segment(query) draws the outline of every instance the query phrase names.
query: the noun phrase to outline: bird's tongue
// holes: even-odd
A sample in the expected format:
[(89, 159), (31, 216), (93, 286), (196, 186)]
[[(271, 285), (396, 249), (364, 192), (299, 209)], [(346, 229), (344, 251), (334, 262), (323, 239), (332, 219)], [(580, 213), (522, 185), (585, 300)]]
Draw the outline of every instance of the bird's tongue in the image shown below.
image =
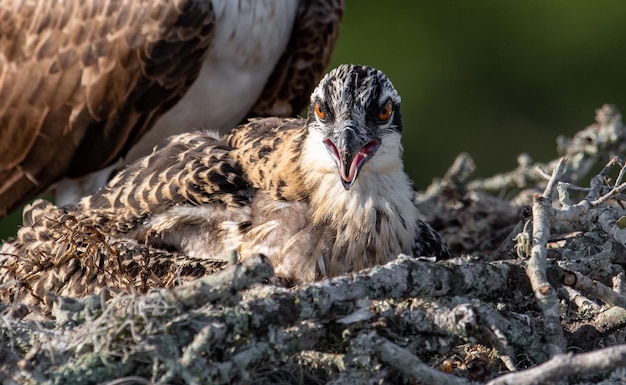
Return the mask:
[(366, 158), (366, 155), (360, 150), (353, 159), (351, 164), (348, 170), (346, 170), (343, 161), (341, 164), (341, 178), (346, 182), (353, 183), (356, 178), (358, 170)]
[(346, 162), (340, 162), (340, 171), (341, 177), (344, 182), (352, 184), (355, 180), (361, 167), (374, 151), (379, 147), (379, 142), (373, 140), (369, 142), (359, 150), (352, 160), (350, 167), (346, 169)]

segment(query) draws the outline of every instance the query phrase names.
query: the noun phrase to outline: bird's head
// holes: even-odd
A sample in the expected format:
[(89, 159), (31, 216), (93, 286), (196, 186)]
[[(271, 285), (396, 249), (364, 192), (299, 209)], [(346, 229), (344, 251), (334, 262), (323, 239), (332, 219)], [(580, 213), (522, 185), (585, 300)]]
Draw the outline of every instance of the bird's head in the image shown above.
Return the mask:
[(338, 170), (343, 187), (348, 190), (354, 185), (365, 164), (369, 164), (368, 168), (374, 172), (383, 171), (399, 163), (402, 149), (400, 143), (402, 128), (400, 109), (400, 97), (391, 82), (384, 73), (371, 67), (354, 65), (341, 65), (327, 74), (312, 93), (308, 116), (309, 139), (318, 141), (328, 152), (322, 156), (328, 157), (330, 165), (334, 162)]

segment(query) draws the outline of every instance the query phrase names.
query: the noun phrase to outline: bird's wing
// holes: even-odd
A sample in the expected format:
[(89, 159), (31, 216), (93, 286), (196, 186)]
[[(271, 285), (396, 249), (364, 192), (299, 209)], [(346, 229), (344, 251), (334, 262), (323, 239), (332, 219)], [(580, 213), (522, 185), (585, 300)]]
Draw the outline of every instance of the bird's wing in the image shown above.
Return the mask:
[(307, 104), (311, 93), (322, 77), (329, 63), (338, 36), (344, 8), (344, 0), (301, 0), (289, 43), (285, 52), (281, 57), (256, 104), (252, 109), (249, 116), (294, 116), (300, 113)]
[(197, 76), (213, 35), (214, 25), (213, 11), (209, 2), (198, 0), (129, 0), (125, 1), (69, 0), (61, 2), (0, 0), (0, 218), (22, 202), (40, 192), (63, 176), (77, 177), (104, 166), (116, 160), (147, 130), (162, 113), (178, 101)]
[[(28, 285), (31, 298), (36, 303), (48, 289), (60, 294), (82, 295), (97, 292), (105, 286), (121, 289), (172, 285), (176, 276), (196, 277), (222, 265), (230, 249), (226, 241), (231, 233), (238, 235), (238, 225), (248, 226), (249, 217), (245, 207), (253, 197), (254, 191), (244, 177), (241, 168), (230, 156), (231, 147), (214, 133), (191, 132), (170, 137), (154, 150), (152, 154), (133, 163), (123, 170), (96, 194), (84, 198), (76, 204), (60, 208), (44, 200), (37, 200), (23, 210), (23, 225), (16, 238), (5, 243), (0, 249), (0, 283), (17, 280)], [(172, 246), (175, 250), (189, 252), (188, 243), (207, 250), (200, 259), (159, 250), (160, 246)], [(0, 290), (0, 298), (7, 294)]]
[(76, 210), (81, 213), (84, 220), (91, 221), (101, 230), (112, 233), (126, 233), (152, 218), (174, 206), (195, 206), (216, 203), (225, 207), (239, 207), (248, 203), (254, 193), (243, 173), (240, 165), (233, 160), (230, 153), (232, 149), (216, 134), (196, 131), (170, 137), (155, 148), (152, 154), (133, 163), (116, 175), (108, 184), (95, 194), (81, 199), (76, 206)]
[(218, 271), (226, 265), (226, 260), (192, 258), (171, 250), (167, 251), (152, 247), (133, 239), (112, 237), (48, 202), (40, 199), (29, 206), (26, 221), (30, 226), (22, 228), (19, 239), (6, 242), (0, 248), (0, 301), (7, 303), (18, 301), (24, 304), (40, 305), (45, 312), (50, 311), (52, 306), (48, 293), (65, 296), (80, 297), (90, 294), (106, 295), (120, 291), (127, 292), (134, 291), (143, 292), (153, 287), (170, 287)]
[[(296, 174), (284, 166), (295, 162), (282, 162), (282, 158), (297, 157), (298, 151), (284, 150), (283, 144), (298, 143), (298, 134), (303, 132), (304, 119), (265, 118), (253, 120), (248, 124), (237, 127), (228, 137), (229, 142), (214, 133), (197, 131), (171, 136), (156, 147), (151, 154), (131, 164), (119, 173), (104, 187), (94, 194), (83, 198), (75, 205), (59, 208), (51, 204), (36, 203), (25, 208), (23, 215), (23, 226), (17, 234), (24, 244), (41, 240), (41, 233), (47, 242), (49, 237), (45, 233), (67, 215), (75, 218), (84, 225), (91, 226), (106, 234), (142, 238), (134, 233), (145, 224), (147, 228), (140, 231), (163, 226), (154, 224), (167, 218), (171, 222), (174, 217), (181, 221), (186, 217), (195, 216), (193, 206), (208, 206), (217, 214), (216, 207), (221, 211), (246, 206), (251, 202), (257, 189), (264, 189), (268, 194), (275, 195), (285, 186), (295, 185)], [(219, 220), (226, 221), (230, 218), (226, 216)]]
[[(288, 210), (276, 210), (277, 206), (284, 207), (271, 196), (256, 197), (257, 189), (246, 176), (247, 171), (256, 176), (263, 165), (252, 158), (263, 159), (268, 152), (283, 153), (280, 143), (291, 143), (294, 136), (303, 131), (304, 120), (270, 118), (256, 120), (235, 130), (230, 138), (236, 149), (216, 134), (196, 131), (170, 137), (154, 149), (153, 153), (129, 165), (96, 194), (83, 198), (75, 205), (59, 207), (40, 199), (25, 208), (22, 227), (16, 239), (6, 242), (0, 250), (0, 283), (19, 281), (28, 289), (20, 295), (37, 304), (48, 290), (61, 294), (82, 295), (100, 291), (104, 286), (118, 289), (163, 286), (176, 270), (192, 276), (211, 270), (213, 265), (219, 266), (231, 250), (239, 249), (244, 258), (257, 250), (265, 251), (269, 248), (280, 248), (292, 234), (271, 234), (271, 224), (276, 222), (293, 227), (295, 234), (308, 223), (301, 213), (308, 205), (303, 202), (291, 203)], [(245, 172), (236, 158), (237, 149), (246, 157)], [(186, 254), (175, 258), (159, 248)], [(12, 291), (0, 290), (0, 298), (8, 298)], [(251, 235), (244, 240), (244, 234), (251, 231)], [(275, 172), (267, 169), (268, 177)]]
[(230, 147), (221, 139), (215, 135), (198, 131), (172, 136), (154, 149), (153, 153), (133, 163), (119, 173), (104, 187), (94, 194), (83, 198), (77, 204), (60, 208), (44, 200), (38, 200), (25, 207), (23, 214), (23, 224), (18, 234), (19, 241), (24, 244), (42, 241), (46, 242), (55, 238), (52, 230), (61, 222), (65, 222), (67, 217), (74, 218), (86, 226), (91, 226), (108, 235), (123, 235), (133, 231), (154, 217), (177, 205), (195, 206), (214, 203), (227, 207), (241, 207), (249, 202), (254, 193), (240, 167), (230, 156)]

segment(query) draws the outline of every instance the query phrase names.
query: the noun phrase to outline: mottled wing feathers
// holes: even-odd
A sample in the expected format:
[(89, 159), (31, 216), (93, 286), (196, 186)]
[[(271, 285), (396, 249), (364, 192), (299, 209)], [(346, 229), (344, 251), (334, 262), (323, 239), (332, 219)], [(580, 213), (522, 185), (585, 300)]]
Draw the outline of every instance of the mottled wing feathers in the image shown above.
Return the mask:
[(192, 132), (170, 137), (154, 150), (152, 154), (132, 164), (118, 174), (109, 184), (93, 195), (82, 199), (76, 206), (79, 212), (89, 213), (89, 216), (99, 228), (112, 233), (125, 233), (130, 231), (140, 223), (165, 211), (175, 205), (189, 205), (194, 206), (212, 203), (219, 203), (229, 207), (238, 207), (248, 203), (254, 193), (244, 176), (241, 166), (232, 159), (230, 152), (231, 148), (221, 139), (212, 134), (200, 132)]
[(114, 292), (145, 291), (152, 287), (166, 287), (209, 274), (224, 267), (227, 261), (191, 258), (172, 251), (166, 251), (147, 246), (132, 239), (111, 237), (94, 226), (86, 225), (83, 221), (46, 201), (38, 200), (26, 208), (24, 226), (20, 231), (20, 240), (5, 243), (0, 250), (0, 283), (4, 284), (0, 294), (0, 300), (6, 304), (19, 298), (19, 302), (25, 304), (44, 304), (44, 310), (51, 309), (48, 294), (79, 297), (104, 291)]
[[(190, 238), (196, 229), (195, 221), (212, 222), (194, 214), (195, 207), (216, 207), (211, 212), (217, 229), (222, 221), (241, 217), (238, 210), (250, 203), (254, 194), (239, 164), (235, 163), (230, 154), (232, 148), (214, 133), (193, 132), (169, 137), (149, 155), (124, 169), (96, 194), (84, 198), (76, 204), (60, 208), (44, 200), (37, 200), (24, 209), (23, 226), (18, 233), (18, 239), (4, 243), (0, 251), (0, 284), (18, 279), (25, 290), (23, 294), (29, 303), (38, 303), (47, 291), (65, 295), (80, 296), (98, 292), (105, 287), (115, 290), (144, 290), (148, 288), (170, 286), (182, 280), (207, 274), (226, 264), (220, 236), (216, 231), (203, 231), (204, 227), (197, 229), (199, 236), (209, 243), (216, 237), (209, 250), (216, 258), (205, 257), (200, 259), (157, 248), (174, 245), (176, 250), (181, 251), (181, 241), (172, 241), (172, 237)], [(0, 291), (0, 298), (6, 295), (6, 291)], [(204, 211), (200, 208), (195, 213)]]
[(306, 198), (308, 193), (301, 184), (301, 172), (299, 159), (302, 151), (303, 142), (307, 135), (306, 120), (298, 118), (287, 119), (271, 118), (261, 118), (253, 119), (247, 124), (236, 127), (226, 138), (231, 146), (235, 148), (232, 153), (233, 159), (241, 165), (248, 179), (253, 186), (266, 192), (274, 197), (289, 200), (302, 200)]
[(197, 76), (212, 38), (214, 23), (210, 2), (195, 0), (138, 0), (116, 1), (82, 0), (52, 1), (26, 1), (0, 0), (0, 138), (0, 216), (4, 215), (29, 197), (33, 196), (64, 175), (79, 176), (99, 168), (117, 159), (148, 129), (159, 116), (179, 99)]
[(305, 108), (309, 101), (309, 96), (322, 77), (329, 63), (338, 36), (344, 8), (344, 0), (301, 0), (289, 43), (285, 52), (281, 57), (268, 81), (262, 94), (248, 116), (294, 116), (298, 114)]

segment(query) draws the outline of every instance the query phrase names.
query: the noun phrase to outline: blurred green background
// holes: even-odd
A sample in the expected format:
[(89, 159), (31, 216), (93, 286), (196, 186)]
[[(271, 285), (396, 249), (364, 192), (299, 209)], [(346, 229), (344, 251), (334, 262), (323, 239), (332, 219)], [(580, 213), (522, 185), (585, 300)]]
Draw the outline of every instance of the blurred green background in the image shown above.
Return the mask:
[[(478, 167), (476, 176), (486, 176), (515, 167), (517, 154), (527, 151), (535, 160), (546, 161), (555, 157), (555, 139), (560, 134), (571, 135), (593, 121), (595, 109), (610, 101), (626, 112), (626, 2), (617, 0), (578, 1), (574, 0), (486, 1), (399, 1), (347, 0), (345, 16), (332, 64), (347, 63), (367, 64), (381, 69), (389, 76), (401, 95), (405, 132), (405, 167), (421, 190), (434, 178), (442, 175), (460, 151), (468, 151), (474, 158)], [(20, 214), (0, 222), (0, 240), (16, 232)]]
[(570, 135), (594, 121), (595, 109), (610, 101), (626, 112), (626, 1), (544, 1), (403, 1), (387, 2), (364, 0), (349, 0), (333, 64), (352, 62), (372, 65), (386, 72), (401, 94), (405, 133), (404, 141), (406, 167), (420, 189), (425, 188), (434, 177), (441, 176), (459, 152), (467, 151), (475, 158), (478, 167), (476, 175), (486, 176), (515, 167), (517, 153), (527, 152), (536, 160), (549, 160), (556, 156), (555, 138), (560, 134)]

